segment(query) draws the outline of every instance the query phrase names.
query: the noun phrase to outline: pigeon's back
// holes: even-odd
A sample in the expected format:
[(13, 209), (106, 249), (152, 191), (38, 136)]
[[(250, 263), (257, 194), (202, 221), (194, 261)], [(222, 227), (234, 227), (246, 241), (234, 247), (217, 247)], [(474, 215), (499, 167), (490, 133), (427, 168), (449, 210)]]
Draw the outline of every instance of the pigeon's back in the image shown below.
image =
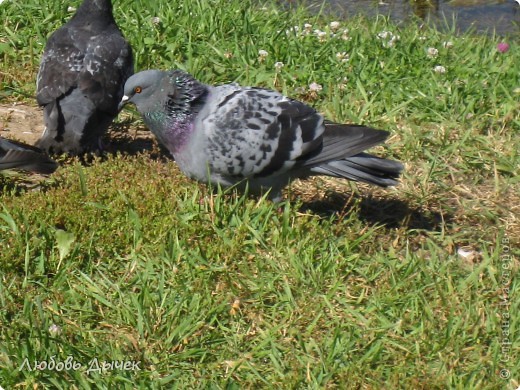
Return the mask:
[(117, 107), (123, 93), (124, 82), (133, 74), (133, 61), (131, 48), (122, 35), (114, 20), (110, 0), (85, 0), (71, 20), (51, 35), (46, 46), (40, 65), (37, 82), (37, 101), (44, 109), (45, 130), (37, 145), (43, 149), (57, 153), (64, 152), (74, 154), (98, 150), (101, 146), (101, 138), (118, 112)]

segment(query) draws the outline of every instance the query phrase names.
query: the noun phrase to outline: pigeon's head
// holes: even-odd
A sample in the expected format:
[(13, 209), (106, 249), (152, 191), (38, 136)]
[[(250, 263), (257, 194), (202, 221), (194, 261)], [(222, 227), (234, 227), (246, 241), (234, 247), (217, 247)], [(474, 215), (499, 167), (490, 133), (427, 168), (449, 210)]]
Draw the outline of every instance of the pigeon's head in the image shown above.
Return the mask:
[(74, 19), (80, 19), (82, 22), (86, 20), (94, 20), (97, 22), (103, 21), (106, 22), (113, 22), (112, 9), (113, 9), (111, 0), (84, 0), (78, 9), (74, 16)]
[(127, 103), (133, 103), (141, 114), (155, 111), (160, 107), (162, 110), (167, 104), (169, 109), (170, 113), (179, 112), (186, 114), (196, 111), (204, 102), (204, 97), (208, 92), (206, 86), (195, 79), (189, 74), (181, 70), (173, 70), (168, 72), (157, 70), (146, 70), (133, 75), (126, 81), (124, 89), (124, 95), (119, 105), (119, 110)]
[(132, 103), (137, 107), (138, 111), (143, 112), (147, 111), (147, 106), (151, 103), (158, 100), (163, 100), (156, 95), (161, 94), (166, 95), (165, 87), (161, 88), (164, 79), (168, 77), (166, 72), (158, 70), (147, 70), (135, 74), (128, 78), (124, 87), (124, 95), (119, 105), (119, 111), (126, 103)]

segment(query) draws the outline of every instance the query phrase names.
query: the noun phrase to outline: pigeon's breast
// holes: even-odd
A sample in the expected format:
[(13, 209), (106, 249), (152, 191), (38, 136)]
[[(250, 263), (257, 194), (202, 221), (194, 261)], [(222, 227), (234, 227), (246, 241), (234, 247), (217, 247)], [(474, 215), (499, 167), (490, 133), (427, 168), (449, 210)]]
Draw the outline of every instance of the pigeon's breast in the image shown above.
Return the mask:
[(192, 122), (186, 126), (185, 133), (177, 136), (177, 149), (173, 153), (175, 159), (183, 173), (192, 178), (201, 181), (205, 181), (208, 176), (208, 171), (209, 163), (207, 149), (207, 139), (202, 131), (196, 126), (194, 122)]

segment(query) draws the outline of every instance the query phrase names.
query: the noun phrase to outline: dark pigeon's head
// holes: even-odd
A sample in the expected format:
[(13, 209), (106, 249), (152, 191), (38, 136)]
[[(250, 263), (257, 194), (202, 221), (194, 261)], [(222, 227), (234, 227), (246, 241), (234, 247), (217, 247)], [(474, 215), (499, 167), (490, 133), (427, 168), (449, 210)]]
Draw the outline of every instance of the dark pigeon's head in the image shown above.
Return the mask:
[(74, 16), (74, 19), (87, 20), (92, 20), (94, 16), (94, 19), (96, 22), (100, 22), (99, 18), (104, 19), (104, 21), (113, 21), (112, 12), (113, 9), (111, 0), (84, 0), (77, 10)]
[(119, 105), (119, 111), (126, 103), (133, 103), (140, 112), (144, 112), (149, 105), (154, 104), (159, 98), (158, 94), (167, 95), (166, 86), (163, 85), (165, 78), (169, 78), (166, 72), (158, 70), (147, 70), (135, 74), (126, 81), (124, 88), (124, 95)]

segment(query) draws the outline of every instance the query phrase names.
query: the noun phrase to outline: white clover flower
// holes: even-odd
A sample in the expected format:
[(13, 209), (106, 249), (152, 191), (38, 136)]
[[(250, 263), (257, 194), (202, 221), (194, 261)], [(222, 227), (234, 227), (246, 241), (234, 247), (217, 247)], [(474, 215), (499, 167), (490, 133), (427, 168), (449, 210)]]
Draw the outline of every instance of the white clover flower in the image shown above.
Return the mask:
[(263, 62), (268, 55), (268, 52), (266, 50), (260, 49), (258, 52), (259, 57), (258, 58), (259, 62)]
[(304, 26), (304, 30), (308, 31), (309, 32), (313, 31), (312, 30), (313, 25), (308, 23), (305, 23)]
[(390, 36), (391, 38), (392, 34), (392, 33), (388, 31), (383, 31), (379, 33), (378, 32), (378, 37), (381, 39), (385, 39)]
[(158, 17), (152, 17), (151, 21), (153, 25), (157, 25), (161, 23), (161, 19)]
[(343, 30), (341, 35), (341, 39), (347, 41), (352, 39), (349, 35), (349, 30), (350, 29), (346, 28), (344, 29)]
[(345, 90), (347, 88), (348, 78), (346, 76), (339, 80), (339, 84), (338, 85), (340, 90)]
[(317, 82), (312, 82), (309, 86), (309, 91), (312, 92), (318, 92), (322, 90), (323, 89), (322, 85), (315, 83)]
[(313, 31), (312, 29), (313, 25), (308, 23), (305, 23), (303, 27), (302, 35), (310, 35)]
[(315, 30), (315, 34), (320, 42), (325, 42), (328, 34), (327, 33), (327, 32), (319, 30)]
[(284, 67), (284, 63), (282, 62), (276, 62), (274, 65), (276, 71), (278, 72)]
[(427, 50), (427, 56), (430, 58), (436, 58), (438, 55), (438, 49), (437, 49), (433, 47), (429, 47)]
[(383, 46), (387, 48), (390, 48), (395, 46), (395, 42), (399, 39), (399, 36), (393, 36), (389, 41), (385, 42), (383, 42)]
[(336, 21), (332, 21), (329, 26), (330, 26), (331, 31), (336, 31), (338, 30), (340, 26), (340, 22)]
[(378, 33), (377, 37), (383, 40), (383, 47), (387, 48), (395, 46), (395, 42), (399, 40), (401, 36), (397, 35), (394, 35), (392, 32), (388, 31), (383, 31), (379, 33)]
[(338, 52), (337, 54), (336, 52), (336, 57), (339, 61), (343, 62), (347, 62), (349, 59), (349, 54), (346, 52)]
[(455, 45), (450, 41), (446, 41), (444, 42), (443, 43), (443, 47), (448, 49), (453, 47)]
[(58, 325), (54, 324), (53, 324), (48, 328), (48, 332), (52, 335), (57, 335), (61, 333), (61, 329)]
[(441, 74), (447, 73), (446, 72), (446, 68), (444, 66), (438, 65), (433, 68), (434, 72)]

